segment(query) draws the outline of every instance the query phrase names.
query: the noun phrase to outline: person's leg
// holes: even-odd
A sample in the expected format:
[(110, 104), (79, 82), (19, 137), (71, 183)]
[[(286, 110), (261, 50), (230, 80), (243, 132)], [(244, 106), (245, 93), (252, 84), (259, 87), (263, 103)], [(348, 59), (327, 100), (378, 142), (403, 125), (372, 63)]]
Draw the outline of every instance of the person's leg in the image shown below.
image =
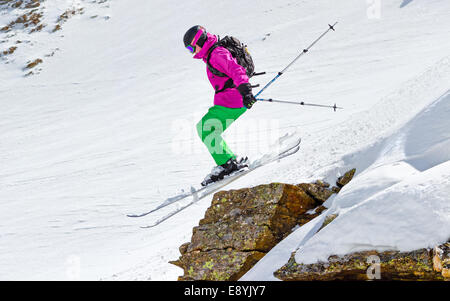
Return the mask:
[(246, 108), (228, 108), (220, 106), (212, 106), (197, 125), (197, 132), (203, 143), (205, 144), (217, 165), (221, 165), (227, 162), (231, 158), (235, 158), (234, 154), (223, 139), (221, 135), (230, 125), (246, 111)]

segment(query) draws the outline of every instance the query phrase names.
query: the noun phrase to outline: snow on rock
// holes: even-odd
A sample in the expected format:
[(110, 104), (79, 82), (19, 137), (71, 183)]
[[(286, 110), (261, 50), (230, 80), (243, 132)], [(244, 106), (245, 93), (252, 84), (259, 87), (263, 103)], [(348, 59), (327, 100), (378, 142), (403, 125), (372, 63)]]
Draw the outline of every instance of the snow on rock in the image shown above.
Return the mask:
[[(329, 226), (325, 228), (298, 250), (296, 258), (298, 262), (311, 263), (321, 260), (326, 260), (328, 256), (334, 254), (341, 255), (356, 251), (372, 249), (408, 251), (425, 247), (432, 247), (447, 240), (450, 236), (450, 206), (448, 196), (450, 192), (450, 161), (421, 174), (413, 175), (402, 181), (349, 208), (339, 215)], [(339, 203), (340, 196), (335, 198), (335, 202)]]
[[(450, 93), (447, 92), (403, 126), (379, 143), (377, 147), (372, 146), (347, 157), (346, 164), (350, 164), (369, 157), (375, 157), (373, 163), (365, 169), (357, 173), (354, 179), (335, 196), (324, 204), (330, 208), (325, 214), (335, 213), (339, 216), (326, 227), (306, 241), (300, 240), (294, 234), (284, 240), (290, 241), (291, 248), (297, 243), (294, 250), (296, 263), (311, 264), (318, 262), (326, 262), (331, 255), (341, 256), (355, 252), (374, 250), (382, 251), (391, 250), (405, 252), (425, 248), (431, 248), (450, 239), (450, 134), (448, 130), (450, 126)], [(254, 272), (242, 279), (249, 280), (264, 277), (257, 272), (266, 269), (272, 270), (273, 266), (256, 266)], [(274, 252), (274, 257), (279, 256)]]

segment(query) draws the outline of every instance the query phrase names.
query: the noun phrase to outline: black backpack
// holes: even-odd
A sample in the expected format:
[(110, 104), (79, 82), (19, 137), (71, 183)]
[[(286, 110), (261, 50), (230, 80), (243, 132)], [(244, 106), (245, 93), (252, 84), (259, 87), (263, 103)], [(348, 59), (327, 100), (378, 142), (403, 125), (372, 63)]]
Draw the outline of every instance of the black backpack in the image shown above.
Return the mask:
[(229, 76), (223, 73), (211, 66), (210, 62), (210, 58), (212, 53), (215, 48), (219, 47), (223, 47), (230, 51), (231, 55), (237, 60), (238, 64), (242, 66), (246, 71), (247, 76), (250, 78), (254, 75), (255, 67), (252, 58), (245, 45), (236, 38), (231, 36), (227, 36), (222, 39), (218, 38), (218, 42), (215, 43), (210, 49), (207, 58), (207, 67), (214, 75), (222, 77), (227, 77)]

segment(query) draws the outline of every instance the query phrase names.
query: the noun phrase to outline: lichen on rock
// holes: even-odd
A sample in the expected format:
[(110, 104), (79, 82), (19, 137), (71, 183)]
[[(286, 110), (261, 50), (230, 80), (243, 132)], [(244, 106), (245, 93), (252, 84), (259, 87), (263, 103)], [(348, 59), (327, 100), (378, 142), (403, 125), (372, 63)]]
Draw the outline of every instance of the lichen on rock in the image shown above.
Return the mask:
[(356, 169), (352, 169), (348, 171), (343, 175), (344, 176), (339, 177), (336, 183), (339, 188), (341, 188), (350, 182), (354, 175), (356, 171)]
[[(290, 281), (333, 280), (440, 280), (445, 280), (445, 275), (442, 268), (440, 272), (436, 270), (436, 253), (434, 258), (432, 250), (427, 249), (421, 249), (408, 252), (391, 251), (379, 252), (375, 250), (361, 252), (357, 252), (341, 256), (334, 255), (329, 257), (326, 262), (320, 262), (312, 264), (304, 264), (295, 262), (295, 253), (293, 253), (290, 260), (282, 267), (275, 272), (274, 276), (282, 280)], [(374, 262), (369, 259), (374, 258), (379, 259), (376, 264), (379, 271), (380, 272), (376, 279), (368, 268), (374, 267)], [(435, 250), (448, 248), (449, 243), (436, 247)], [(443, 260), (444, 256), (438, 255)], [(448, 260), (448, 252), (445, 259)]]
[(216, 281), (227, 280), (233, 281), (237, 280), (258, 261), (266, 254), (264, 253), (256, 251), (244, 252), (231, 249), (225, 249), (223, 250), (212, 250), (205, 252), (198, 251), (185, 253), (179, 260), (170, 262), (184, 269), (186, 274), (178, 279), (181, 280), (218, 280)]
[(313, 198), (318, 202), (322, 203), (330, 197), (330, 196), (335, 193), (333, 191), (329, 189), (330, 184), (320, 181), (316, 181), (316, 183), (306, 183), (298, 184), (297, 186), (303, 189), (307, 194)]

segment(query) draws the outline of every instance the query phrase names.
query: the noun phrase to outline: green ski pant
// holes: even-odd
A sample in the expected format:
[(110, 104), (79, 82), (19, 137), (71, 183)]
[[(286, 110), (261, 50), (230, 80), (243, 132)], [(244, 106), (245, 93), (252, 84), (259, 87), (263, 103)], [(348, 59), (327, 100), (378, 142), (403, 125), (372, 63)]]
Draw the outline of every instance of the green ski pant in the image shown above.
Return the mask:
[(245, 107), (241, 108), (229, 108), (216, 105), (208, 109), (208, 111), (197, 125), (197, 131), (199, 136), (212, 156), (217, 165), (221, 165), (227, 162), (230, 158), (234, 158), (236, 157), (222, 138), (221, 134), (237, 119), (247, 110)]

